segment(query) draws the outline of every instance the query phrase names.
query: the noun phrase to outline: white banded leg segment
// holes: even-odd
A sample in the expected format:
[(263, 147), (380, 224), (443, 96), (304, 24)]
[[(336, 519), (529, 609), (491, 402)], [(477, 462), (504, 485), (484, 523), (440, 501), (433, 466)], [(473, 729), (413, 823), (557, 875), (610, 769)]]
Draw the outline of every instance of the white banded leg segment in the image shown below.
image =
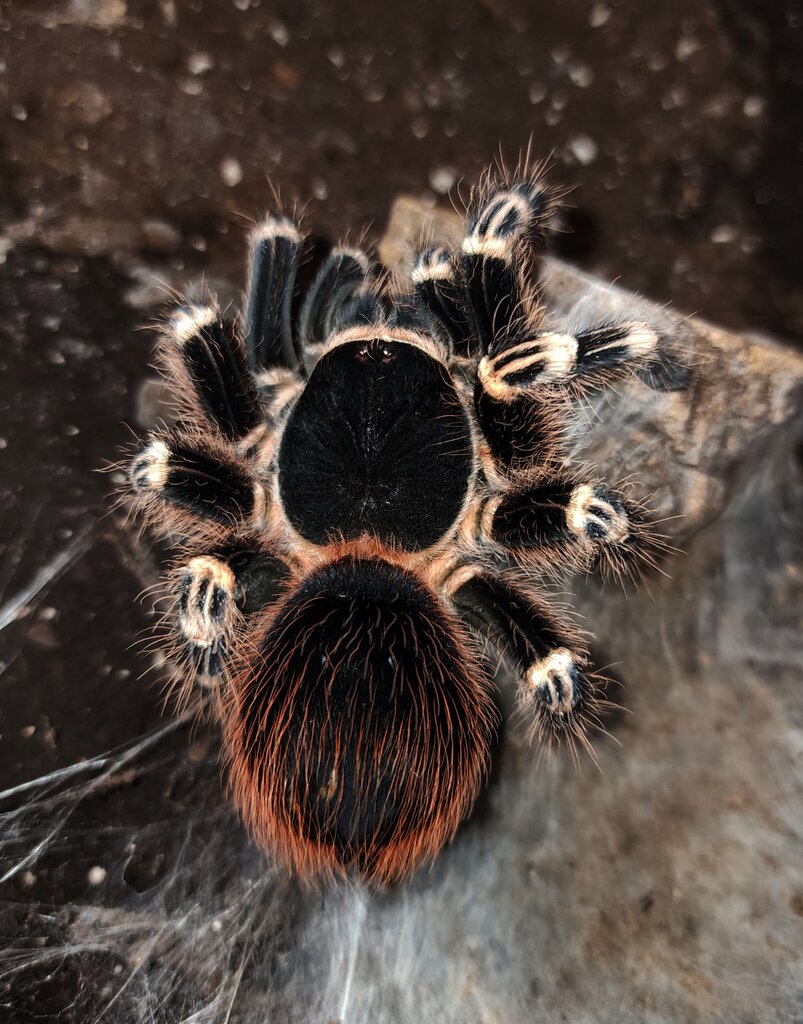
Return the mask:
[(426, 320), (434, 321), (435, 329), (444, 334), (452, 351), (460, 355), (468, 355), (470, 328), (463, 302), (455, 265), (448, 251), (440, 246), (433, 246), (419, 253), (416, 258), (411, 277), (414, 286), (415, 304)]
[(562, 333), (546, 333), (522, 340), (483, 360), (479, 367), (480, 379), (488, 392), (498, 398), (509, 400), (530, 389), (545, 385), (582, 387), (589, 383), (620, 377), (635, 365), (643, 365), (655, 356), (659, 335), (648, 325), (641, 322), (598, 325), (576, 334)]
[(525, 180), (491, 193), (479, 207), (474, 215), (462, 244), (461, 269), (470, 320), (482, 353), (508, 347), (527, 333), (529, 324), (536, 311), (535, 298), (523, 274), (526, 262), (525, 244), (532, 242), (550, 214), (552, 207), (551, 195), (532, 180)]
[(430, 283), (441, 283), (454, 284), (456, 279), (455, 269), (448, 251), (443, 246), (432, 246), (418, 253), (410, 276), (414, 286), (424, 285)]
[(216, 309), (209, 306), (191, 306), (177, 310), (171, 319), (164, 351), (168, 374), (176, 378), (176, 389), (192, 418), (197, 421), (200, 412), (200, 425), (216, 427), (228, 441), (240, 441), (258, 428), (262, 420), (262, 413), (253, 380), (246, 365), (245, 355), (239, 339), (227, 327)]
[(598, 374), (608, 376), (620, 374), (633, 364), (643, 364), (655, 356), (659, 338), (657, 332), (647, 323), (637, 321), (601, 323), (577, 333), (578, 350), (577, 357), (579, 376)]
[(164, 487), (168, 479), (170, 450), (164, 441), (158, 439), (151, 441), (148, 445), (135, 455), (129, 467), (129, 478), (135, 492), (144, 493), (151, 491), (158, 491)]
[(567, 383), (576, 372), (578, 363), (578, 341), (573, 335), (549, 333), (512, 345), (494, 357), (486, 356), (479, 362), (478, 377), (484, 389), (495, 398), (510, 401), (540, 385)]
[(134, 456), (129, 465), (129, 476), (134, 498), (155, 525), (184, 532), (190, 519), (200, 526), (205, 523), (216, 527), (257, 529), (264, 523), (266, 496), (264, 485), (235, 459), (223, 446), (193, 435), (188, 437), (177, 430), (153, 439)]
[(526, 671), (525, 682), (528, 699), (537, 703), (554, 715), (564, 716), (573, 713), (579, 705), (583, 695), (582, 673), (571, 652), (565, 648), (557, 648), (533, 663)]
[(180, 308), (174, 312), (170, 319), (171, 339), (179, 348), (206, 329), (216, 324), (219, 316), (214, 308), (207, 306), (189, 306)]
[(208, 684), (214, 681), (222, 672), (237, 614), (235, 602), (235, 574), (225, 562), (212, 556), (197, 556), (178, 572), (179, 589), (177, 611), (179, 631), (184, 641), (189, 659), (201, 682)]
[(546, 220), (551, 214), (553, 205), (551, 194), (535, 182), (527, 180), (492, 193), (486, 200), (473, 218), (462, 245), (463, 254), (510, 261), (517, 243), (531, 236), (539, 228), (543, 227)]
[(566, 510), (566, 522), (570, 531), (580, 539), (586, 539), (596, 544), (625, 544), (631, 534), (631, 523), (626, 505), (621, 499), (606, 488), (599, 485), (581, 484), (572, 490)]

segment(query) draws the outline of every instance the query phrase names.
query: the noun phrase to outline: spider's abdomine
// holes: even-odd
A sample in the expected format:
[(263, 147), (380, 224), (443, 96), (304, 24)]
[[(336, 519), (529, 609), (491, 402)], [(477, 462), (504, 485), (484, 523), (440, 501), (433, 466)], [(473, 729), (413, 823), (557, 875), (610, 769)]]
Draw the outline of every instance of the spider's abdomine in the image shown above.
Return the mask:
[(581, 738), (598, 700), (585, 645), (538, 591), (520, 582), (515, 566), (555, 574), (604, 562), (616, 568), (650, 552), (643, 511), (612, 489), (568, 470), (562, 429), (578, 391), (620, 377), (653, 357), (658, 338), (645, 322), (605, 322), (575, 334), (547, 330), (530, 269), (554, 208), (553, 194), (533, 175), (487, 182), (475, 195), (460, 252), (433, 247), (418, 254), (408, 294), (384, 296), (372, 281), (370, 263), (359, 249), (334, 249), (294, 315), (294, 288), (304, 240), (289, 219), (271, 216), (253, 233), (250, 284), (242, 341), (212, 305), (178, 310), (162, 340), (163, 362), (183, 408), (178, 426), (154, 433), (130, 463), (131, 491), (148, 520), (180, 544), (180, 557), (169, 579), (185, 696), (198, 683), (213, 689), (234, 798), (255, 840), (305, 877), (349, 870), (377, 883), (396, 880), (436, 854), (466, 816), (486, 776), (499, 718), (481, 642), (490, 641), (513, 669), (533, 736), (542, 741), (553, 731)]

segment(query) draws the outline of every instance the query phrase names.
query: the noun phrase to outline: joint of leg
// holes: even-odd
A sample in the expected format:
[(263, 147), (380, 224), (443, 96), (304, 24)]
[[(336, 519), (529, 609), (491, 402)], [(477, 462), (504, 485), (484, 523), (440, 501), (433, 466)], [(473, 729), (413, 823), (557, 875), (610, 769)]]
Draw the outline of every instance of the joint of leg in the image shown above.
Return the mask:
[(438, 282), (454, 282), (454, 267), (447, 251), (440, 247), (434, 247), (419, 254), (411, 274), (411, 279), (414, 285), (424, 284), (429, 281)]
[(235, 611), (234, 597), (236, 581), (232, 569), (224, 562), (212, 556), (199, 556), (192, 559), (181, 572), (181, 586), (178, 610), (181, 630), (185, 638), (198, 648), (211, 647), (230, 627)]
[(492, 358), (484, 357), (478, 366), (478, 374), (483, 386), (493, 397), (508, 400), (529, 389), (540, 385), (560, 383), (568, 380), (576, 370), (577, 363), (578, 343), (572, 335), (560, 334), (549, 334), (524, 342), (505, 350)]
[(276, 215), (267, 215), (263, 221), (251, 234), (252, 245), (278, 238), (282, 238), (299, 245), (301, 241), (301, 235), (295, 224), (287, 217)]
[(588, 539), (595, 543), (616, 544), (623, 544), (630, 537), (631, 527), (628, 516), (621, 502), (602, 487), (583, 484), (573, 490), (566, 511), (566, 520), (568, 528), (579, 537)]
[(552, 714), (565, 715), (571, 713), (578, 705), (581, 695), (581, 678), (579, 669), (570, 651), (564, 648), (557, 648), (528, 667), (526, 675), (527, 687), (532, 697), (547, 708)]
[(216, 322), (218, 318), (217, 310), (207, 306), (194, 306), (182, 308), (176, 311), (171, 318), (171, 338), (178, 347), (182, 347), (191, 339)]
[(167, 481), (169, 470), (170, 451), (166, 443), (161, 440), (154, 440), (135, 456), (130, 465), (129, 476), (133, 486), (138, 491), (158, 490), (164, 487)]

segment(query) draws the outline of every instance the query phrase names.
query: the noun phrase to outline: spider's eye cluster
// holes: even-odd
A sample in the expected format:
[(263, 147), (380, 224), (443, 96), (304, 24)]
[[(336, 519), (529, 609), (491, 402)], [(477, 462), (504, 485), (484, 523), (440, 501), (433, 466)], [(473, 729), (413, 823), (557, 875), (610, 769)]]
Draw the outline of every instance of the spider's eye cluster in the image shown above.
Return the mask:
[(610, 319), (573, 332), (548, 328), (530, 272), (555, 208), (555, 194), (526, 170), (476, 193), (459, 247), (430, 246), (417, 256), (407, 293), (384, 296), (365, 254), (351, 247), (334, 248), (303, 297), (295, 295), (304, 239), (287, 217), (270, 217), (253, 233), (248, 297), (241, 334), (214, 305), (183, 307), (169, 322), (161, 347), (162, 362), (182, 407), (178, 427), (153, 433), (129, 465), (130, 495), (152, 526), (179, 541), (182, 558), (167, 582), (175, 603), (172, 625), (184, 696), (200, 685), (214, 694), (236, 801), (250, 830), (265, 849), (305, 876), (352, 870), (374, 882), (396, 880), (436, 854), (466, 816), (485, 778), (498, 721), (485, 652), (492, 647), (509, 664), (536, 743), (558, 734), (582, 743), (601, 703), (579, 631), (552, 608), (537, 579), (602, 564), (618, 572), (657, 551), (642, 508), (612, 488), (571, 469), (564, 425), (573, 398), (655, 359), (658, 336), (646, 322)]

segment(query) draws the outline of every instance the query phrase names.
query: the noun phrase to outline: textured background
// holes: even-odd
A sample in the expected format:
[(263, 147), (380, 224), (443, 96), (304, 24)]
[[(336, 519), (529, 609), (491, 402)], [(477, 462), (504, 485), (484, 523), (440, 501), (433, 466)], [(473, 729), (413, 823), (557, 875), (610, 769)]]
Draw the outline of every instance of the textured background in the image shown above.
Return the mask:
[[(18, 1021), (467, 1022), (791, 1022), (803, 1020), (801, 596), (798, 357), (749, 333), (758, 329), (797, 343), (803, 322), (799, 267), (803, 197), (803, 5), (790, 2), (556, 3), (454, 2), (406, 4), (401, 22), (362, 3), (274, 3), (267, 0), (22, 0), (0, 4), (0, 531), (0, 786), (11, 790), (0, 807), (0, 1019)], [(446, 208), (498, 151), (513, 156), (532, 134), (536, 153), (552, 156), (554, 180), (574, 186), (558, 252), (593, 275), (654, 299), (653, 317), (668, 303), (743, 333), (737, 337), (684, 320), (677, 341), (695, 369), (692, 390), (657, 394), (636, 383), (595, 407), (586, 443), (612, 478), (635, 473), (669, 515), (684, 553), (636, 594), (578, 579), (576, 604), (598, 637), (594, 656), (620, 679), (628, 714), (611, 721), (597, 746), (602, 773), (556, 754), (540, 763), (512, 729), (487, 794), (452, 848), (404, 889), (374, 897), (348, 888), (302, 894), (245, 842), (218, 783), (215, 735), (161, 715), (158, 664), (130, 645), (149, 626), (149, 604), (135, 602), (159, 560), (108, 512), (109, 477), (94, 472), (153, 417), (148, 330), (170, 293), (208, 282), (225, 296), (242, 286), (244, 232), (278, 188), (286, 207), (305, 207), (305, 225), (320, 246), (370, 225), (376, 242), (399, 193), (417, 197), (397, 210), (382, 252), (389, 259), (432, 207)], [(623, 301), (557, 264), (550, 289), (557, 308)]]

